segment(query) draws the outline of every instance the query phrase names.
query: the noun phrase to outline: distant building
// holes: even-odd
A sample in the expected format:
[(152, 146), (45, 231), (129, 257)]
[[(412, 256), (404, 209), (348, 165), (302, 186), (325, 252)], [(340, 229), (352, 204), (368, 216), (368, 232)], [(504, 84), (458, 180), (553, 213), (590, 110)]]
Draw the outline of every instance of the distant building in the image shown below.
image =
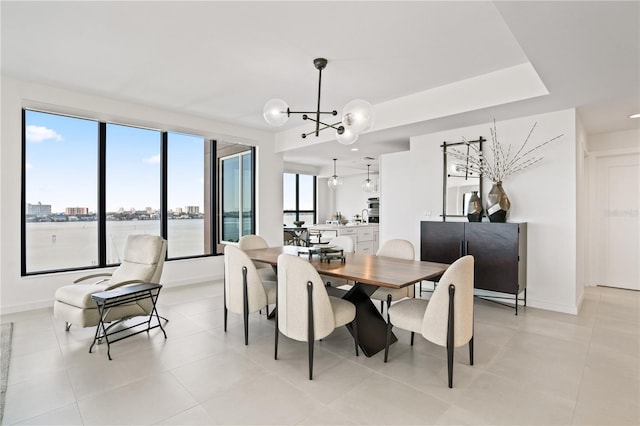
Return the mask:
[(66, 207), (65, 210), (66, 215), (71, 216), (84, 215), (88, 215), (88, 208), (86, 207)]
[(186, 213), (191, 214), (199, 214), (199, 206), (186, 206), (185, 209), (186, 209)]
[(44, 205), (39, 202), (37, 203), (39, 204), (27, 204), (27, 213), (28, 215), (37, 216), (47, 216), (51, 215), (52, 210), (51, 209), (51, 205)]
[(174, 211), (174, 215), (178, 216), (183, 214), (183, 209), (179, 207), (177, 207)]

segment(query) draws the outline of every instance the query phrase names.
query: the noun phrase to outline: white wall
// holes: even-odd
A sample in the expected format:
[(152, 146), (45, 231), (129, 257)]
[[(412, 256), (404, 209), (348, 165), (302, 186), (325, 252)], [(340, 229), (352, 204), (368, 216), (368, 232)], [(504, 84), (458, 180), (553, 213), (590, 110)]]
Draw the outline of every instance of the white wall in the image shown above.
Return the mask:
[[(331, 215), (335, 214), (335, 210), (341, 211), (342, 216), (350, 220), (357, 214), (362, 216), (362, 210), (367, 208), (367, 202), (368, 198), (379, 196), (379, 192), (375, 191), (368, 193), (364, 192), (361, 187), (362, 183), (367, 177), (366, 171), (364, 174), (358, 174), (341, 177), (344, 183), (335, 190), (335, 209), (330, 212)], [(370, 173), (370, 179), (377, 185), (379, 178), (378, 174)]]
[[(54, 292), (59, 287), (87, 273), (80, 272), (52, 274), (24, 277), (20, 277), (21, 169), (21, 111), (23, 107), (40, 108), (54, 112), (73, 114), (89, 118), (155, 127), (161, 127), (168, 130), (200, 134), (207, 137), (257, 146), (257, 231), (272, 245), (282, 244), (282, 154), (274, 152), (273, 134), (212, 121), (207, 119), (116, 101), (101, 97), (23, 82), (2, 76), (1, 85), (1, 121), (0, 160), (1, 164), (0, 187), (0, 284), (2, 313), (52, 306)], [(223, 278), (223, 258), (219, 256), (202, 259), (170, 261), (165, 264), (162, 282), (169, 286), (219, 279)]]
[[(503, 184), (512, 204), (508, 218), (508, 222), (528, 222), (528, 249), (527, 300), (529, 306), (574, 314), (578, 311), (576, 240), (577, 191), (576, 174), (576, 122), (575, 109), (497, 122), (499, 140), (504, 145), (512, 144), (517, 148), (524, 141), (533, 123), (539, 122), (530, 143), (532, 147), (562, 133), (563, 137), (544, 148), (541, 153), (544, 158), (541, 162), (522, 172), (508, 177)], [(420, 220), (439, 221), (442, 208), (442, 155), (440, 146), (443, 141), (459, 141), (463, 138), (475, 138), (480, 134), (490, 141), (489, 120), (486, 125), (474, 126), (414, 137), (411, 138), (410, 151), (381, 156), (381, 173), (384, 177), (381, 188), (381, 216), (380, 239), (399, 238), (409, 239), (418, 249), (420, 240)], [(492, 182), (485, 182), (484, 202)]]

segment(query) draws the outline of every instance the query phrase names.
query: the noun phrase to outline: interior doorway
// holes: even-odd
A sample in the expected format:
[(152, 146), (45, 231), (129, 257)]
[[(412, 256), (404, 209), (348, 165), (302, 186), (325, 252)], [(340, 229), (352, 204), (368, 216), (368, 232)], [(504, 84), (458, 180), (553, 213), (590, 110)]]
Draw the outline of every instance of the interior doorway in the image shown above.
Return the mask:
[(640, 153), (610, 155), (597, 157), (595, 163), (595, 216), (596, 221), (594, 253), (597, 267), (596, 284), (627, 289), (640, 290), (640, 219), (639, 215), (640, 203)]

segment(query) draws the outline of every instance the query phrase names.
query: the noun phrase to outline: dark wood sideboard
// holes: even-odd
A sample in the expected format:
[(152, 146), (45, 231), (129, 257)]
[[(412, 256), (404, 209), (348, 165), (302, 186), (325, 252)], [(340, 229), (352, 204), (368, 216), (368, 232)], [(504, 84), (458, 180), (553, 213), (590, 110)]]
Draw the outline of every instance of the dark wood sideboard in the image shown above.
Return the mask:
[[(479, 295), (488, 300), (497, 301), (506, 299), (514, 301), (516, 316), (520, 300), (526, 303), (527, 223), (457, 222), (439, 222), (421, 221), (421, 260), (444, 263), (452, 263), (460, 257), (468, 254), (473, 255), (475, 260), (474, 275), (474, 288), (499, 293), (505, 295)], [(521, 292), (524, 297), (519, 299)]]

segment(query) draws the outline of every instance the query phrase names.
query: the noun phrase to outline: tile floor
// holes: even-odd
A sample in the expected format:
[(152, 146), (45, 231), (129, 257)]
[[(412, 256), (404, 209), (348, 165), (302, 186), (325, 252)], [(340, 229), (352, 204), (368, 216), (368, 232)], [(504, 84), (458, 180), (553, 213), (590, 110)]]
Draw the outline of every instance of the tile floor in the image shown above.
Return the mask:
[(94, 330), (74, 327), (67, 333), (49, 309), (2, 316), (2, 322), (14, 321), (13, 348), (3, 424), (53, 425), (144, 424), (180, 425), (195, 424), (262, 424), (283, 425), (380, 424), (589, 425), (640, 425), (640, 293), (606, 288), (588, 288), (580, 315), (573, 316), (529, 308), (523, 309), (516, 318), (512, 309), (476, 299), (475, 366), (469, 366), (467, 347), (456, 350), (453, 390), (447, 388), (445, 350), (417, 336), (413, 349), (409, 344), (409, 334), (397, 330), (400, 341), (391, 347), (389, 363), (383, 363), (383, 355), (355, 357), (351, 337), (343, 327), (316, 345), (314, 381), (308, 381), (306, 344), (280, 337), (279, 360), (273, 360), (273, 322), (260, 315), (251, 315), (249, 347), (243, 344), (241, 316), (230, 314), (228, 333), (222, 330), (222, 286), (221, 282), (177, 288), (164, 288), (159, 300), (160, 314), (169, 318), (166, 341), (157, 329), (111, 345), (112, 362), (107, 360), (105, 344), (88, 354)]

